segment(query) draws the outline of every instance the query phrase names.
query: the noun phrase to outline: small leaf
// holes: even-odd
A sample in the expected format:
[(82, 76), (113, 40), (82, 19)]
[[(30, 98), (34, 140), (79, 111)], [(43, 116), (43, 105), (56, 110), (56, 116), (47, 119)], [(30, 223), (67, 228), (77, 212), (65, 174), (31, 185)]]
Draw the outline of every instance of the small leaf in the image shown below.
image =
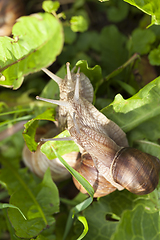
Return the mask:
[(160, 46), (159, 44), (158, 48), (151, 50), (148, 57), (150, 64), (154, 66), (159, 66), (160, 64)]
[(83, 32), (87, 30), (88, 28), (88, 23), (86, 19), (82, 16), (73, 16), (70, 21), (72, 31), (75, 32)]
[(25, 129), (23, 133), (23, 136), (28, 147), (30, 151), (36, 151), (37, 145), (38, 145), (35, 141), (34, 136), (35, 138), (36, 128), (38, 125), (38, 120), (43, 120), (54, 121), (55, 119), (54, 120), (55, 113), (55, 109), (49, 109), (47, 110), (43, 113), (39, 115), (33, 119), (29, 121), (24, 125)]
[(77, 67), (80, 67), (81, 71), (82, 72), (89, 78), (94, 88), (95, 91), (101, 83), (102, 81), (102, 71), (100, 66), (98, 65), (96, 65), (92, 68), (88, 67), (88, 64), (86, 60), (79, 60), (76, 64)]
[(107, 11), (107, 15), (108, 19), (112, 22), (119, 22), (125, 19), (126, 18), (129, 11), (129, 5), (125, 3), (122, 1), (118, 1), (116, 2), (111, 4), (111, 6), (106, 9)]
[(150, 51), (151, 45), (156, 39), (156, 37), (153, 31), (149, 29), (140, 29), (136, 28), (132, 33), (132, 35), (131, 39), (129, 43), (129, 48), (132, 53), (146, 54)]
[(57, 1), (53, 1), (55, 2), (48, 0), (46, 2), (45, 0), (42, 4), (42, 8), (45, 9), (43, 10), (50, 13), (55, 12), (57, 11), (60, 6), (60, 3)]

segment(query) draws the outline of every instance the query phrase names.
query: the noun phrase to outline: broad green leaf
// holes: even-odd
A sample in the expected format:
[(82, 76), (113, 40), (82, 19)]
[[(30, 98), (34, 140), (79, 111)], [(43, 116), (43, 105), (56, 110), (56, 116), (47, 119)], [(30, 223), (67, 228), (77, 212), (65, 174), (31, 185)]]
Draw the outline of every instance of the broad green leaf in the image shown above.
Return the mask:
[(157, 48), (150, 51), (148, 58), (151, 65), (158, 66), (160, 65), (160, 44)]
[(151, 47), (151, 45), (156, 39), (156, 37), (153, 31), (149, 29), (140, 29), (136, 28), (132, 33), (131, 39), (130, 40), (128, 44), (129, 49), (131, 52), (132, 53), (146, 54), (150, 51)]
[(103, 112), (107, 117), (115, 122), (126, 132), (130, 131), (131, 130), (142, 123), (152, 118), (153, 117), (158, 116), (160, 112), (160, 103), (159, 105), (160, 97), (160, 76), (153, 81), (148, 84), (143, 88), (136, 94), (130, 98), (126, 100), (124, 100), (122, 96), (120, 94), (116, 95), (116, 96), (113, 102), (107, 107), (102, 110), (102, 114)]
[[(92, 239), (97, 240), (110, 240), (112, 236), (115, 232), (118, 227), (120, 230), (121, 218), (123, 218), (123, 214), (128, 210), (128, 212), (132, 210), (139, 204), (143, 205), (143, 208), (145, 212), (146, 210), (144, 209), (148, 209), (148, 216), (152, 216), (153, 212), (157, 214), (157, 205), (156, 201), (152, 198), (149, 196), (152, 194), (142, 196), (138, 196), (129, 192), (125, 190), (121, 191), (117, 191), (99, 199), (91, 205), (86, 209), (84, 210), (83, 215), (86, 219), (88, 223), (89, 230), (85, 238), (83, 239), (90, 240)], [(122, 239), (130, 239), (128, 235), (127, 237)], [(141, 225), (139, 220), (137, 218), (137, 221), (139, 221), (139, 225)], [(122, 231), (124, 231), (122, 227), (121, 225)], [(127, 229), (124, 230), (127, 232)]]
[(0, 85), (11, 87), (15, 89), (19, 88), (23, 81), (24, 76), (30, 73), (38, 71), (43, 67), (51, 64), (55, 60), (57, 55), (61, 52), (63, 43), (63, 35), (61, 23), (52, 15), (48, 13), (41, 13), (29, 16), (21, 17), (18, 21), (14, 26), (12, 32), (14, 38), (4, 37), (0, 37), (0, 48), (1, 52), (0, 59), (0, 68), (1, 76)]
[[(27, 219), (26, 221), (19, 212), (15, 209), (8, 209), (8, 215), (13, 226), (16, 232), (16, 235), (23, 238), (29, 238), (33, 237), (37, 235), (45, 228), (53, 224), (55, 220), (53, 214), (59, 211), (59, 200), (58, 191), (56, 186), (52, 180), (49, 168), (45, 174), (42, 182), (37, 185), (37, 183), (23, 171), (19, 170), (18, 172), (11, 163), (1, 159), (1, 162), (4, 168), (0, 177), (1, 181), (5, 183), (7, 187), (12, 194), (9, 203), (19, 208), (23, 213)], [(15, 186), (13, 189), (13, 185)]]
[(55, 119), (54, 120), (55, 113), (55, 109), (52, 108), (47, 110), (43, 113), (39, 115), (33, 119), (29, 121), (24, 125), (25, 129), (23, 133), (23, 136), (28, 147), (30, 151), (36, 151), (36, 149), (38, 144), (39, 143), (35, 142), (34, 136), (35, 138), (36, 129), (38, 125), (38, 120), (43, 120), (54, 121)]
[(160, 24), (160, 0), (149, 0), (151, 1), (146, 0), (140, 1), (142, 0), (124, 0), (124, 1), (129, 3), (134, 6), (135, 6), (147, 14), (151, 15), (152, 19), (151, 20), (151, 25), (155, 24), (158, 25)]
[(114, 240), (121, 240), (128, 239), (133, 240), (135, 239), (140, 240), (153, 239), (158, 240), (160, 237), (159, 215), (159, 212), (151, 213), (146, 210), (145, 209), (142, 205), (137, 205), (132, 211), (130, 210), (125, 211), (122, 215), (121, 221), (120, 222), (116, 230), (111, 239)]
[(88, 28), (88, 22), (83, 16), (79, 15), (80, 16), (73, 16), (70, 21), (72, 31), (75, 32), (83, 32), (87, 30)]

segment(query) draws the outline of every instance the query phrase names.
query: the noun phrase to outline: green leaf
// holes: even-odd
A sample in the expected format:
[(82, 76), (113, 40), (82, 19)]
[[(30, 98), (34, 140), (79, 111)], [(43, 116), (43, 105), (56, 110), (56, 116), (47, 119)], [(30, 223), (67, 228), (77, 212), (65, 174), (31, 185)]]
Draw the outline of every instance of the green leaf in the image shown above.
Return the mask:
[(0, 203), (0, 209), (9, 208), (9, 207), (12, 208), (17, 209), (21, 214), (25, 220), (27, 220), (25, 216), (19, 208), (11, 204), (4, 203)]
[(160, 145), (150, 141), (144, 140), (137, 140), (134, 142), (137, 146), (138, 144), (138, 149), (142, 150), (144, 152), (152, 154), (154, 156), (158, 157), (160, 160)]
[(159, 225), (159, 212), (151, 213), (146, 210), (145, 209), (142, 205), (137, 205), (132, 211), (130, 210), (125, 211), (122, 215), (121, 221), (120, 222), (115, 233), (112, 237), (111, 239), (113, 240), (117, 240), (132, 239), (130, 240), (136, 239), (138, 240), (155, 239), (155, 240), (160, 238)]
[[(122, 230), (122, 231), (126, 231), (127, 235), (127, 229), (124, 230), (121, 224), (121, 219), (123, 219), (127, 225), (127, 221), (125, 221), (125, 217), (123, 218), (123, 214), (131, 211), (139, 204), (143, 205), (143, 209), (142, 214), (148, 209), (148, 217), (152, 216), (153, 212), (157, 214), (158, 205), (157, 204), (159, 196), (160, 195), (156, 195), (157, 190), (150, 194), (142, 196), (138, 196), (127, 191), (123, 190), (124, 191), (117, 191), (99, 199), (91, 205), (86, 209), (84, 210), (83, 214), (86, 219), (88, 223), (89, 229), (87, 236), (83, 239), (92, 240), (90, 239), (101, 240), (110, 240), (118, 228)], [(140, 227), (141, 224), (140, 219), (137, 217), (137, 221)], [(132, 239), (128, 236), (122, 239)], [(118, 238), (121, 239), (121, 233)], [(155, 197), (157, 198), (155, 201)]]
[(95, 91), (96, 91), (96, 90), (101, 83), (103, 78), (102, 75), (102, 71), (100, 66), (98, 65), (96, 65), (92, 68), (88, 67), (88, 64), (86, 60), (79, 60), (76, 64), (77, 67), (80, 67), (81, 72), (83, 72), (90, 80), (93, 86)]
[(30, 151), (36, 151), (37, 145), (38, 145), (34, 138), (36, 132), (36, 128), (38, 125), (38, 120), (43, 120), (54, 121), (55, 119), (54, 120), (55, 113), (55, 109), (51, 108), (53, 109), (48, 109), (43, 113), (39, 115), (33, 119), (29, 121), (24, 125), (25, 129), (23, 133), (23, 136), (28, 147)]
[(109, 21), (114, 22), (119, 22), (123, 20), (127, 17), (129, 10), (129, 5), (124, 3), (122, 0), (120, 1), (115, 1), (114, 3), (114, 0), (111, 4), (111, 6), (107, 7), (107, 16), (109, 20)]
[(41, 13), (29, 16), (21, 17), (15, 25), (14, 25), (12, 33), (14, 38), (4, 37), (0, 37), (0, 53), (1, 51), (0, 60), (0, 71), (2, 74), (1, 76), (0, 85), (11, 87), (15, 89), (19, 88), (23, 81), (24, 76), (30, 73), (34, 72), (39, 71), (42, 67), (50, 65), (55, 60), (57, 55), (61, 52), (63, 44), (63, 37), (62, 26), (60, 22), (52, 15), (47, 13)]
[(130, 85), (122, 81), (114, 81), (117, 83), (127, 92), (131, 95), (134, 95), (136, 92), (136, 90)]
[(53, 1), (55, 2), (51, 1), (47, 0), (48, 1), (44, 1), (42, 4), (42, 7), (45, 11), (50, 13), (55, 12), (57, 11), (60, 5), (61, 4), (57, 1)]
[(83, 32), (87, 30), (88, 28), (88, 23), (86, 19), (82, 16), (81, 15), (79, 16), (73, 16), (70, 21), (72, 31), (75, 32)]
[(127, 59), (127, 51), (126, 46), (125, 48), (127, 38), (121, 33), (115, 25), (109, 25), (111, 26), (104, 27), (101, 32), (100, 37), (101, 55), (101, 59), (103, 68), (101, 69), (105, 69), (105, 73), (106, 75), (109, 74), (123, 64)]
[(65, 39), (65, 43), (70, 44), (71, 44), (76, 40), (77, 34), (78, 33), (73, 32), (69, 26), (64, 26), (64, 33)]
[[(78, 147), (74, 141), (48, 141), (41, 146), (41, 150), (47, 157), (47, 158), (51, 160), (52, 159), (56, 158), (56, 156), (52, 149), (52, 148), (56, 149), (57, 153), (61, 156), (63, 156), (65, 154), (72, 152), (79, 152), (79, 148)], [(65, 130), (58, 135), (53, 138), (62, 138), (69, 137), (70, 135), (68, 131), (66, 130)]]
[(160, 116), (158, 115), (142, 123), (132, 130), (128, 135), (129, 141), (130, 139), (131, 144), (138, 145), (139, 148), (143, 151), (151, 154), (155, 156), (159, 157), (160, 152), (159, 151), (159, 146), (160, 130), (159, 120)]
[(149, 29), (140, 29), (136, 28), (132, 33), (132, 36), (129, 43), (129, 50), (133, 53), (146, 54), (150, 51), (151, 47), (151, 45), (156, 39), (156, 37), (153, 31)]
[(142, 123), (152, 118), (153, 117), (158, 116), (160, 112), (160, 77), (158, 77), (143, 88), (136, 94), (130, 98), (126, 100), (124, 100), (122, 96), (120, 94), (116, 95), (116, 96), (113, 102), (108, 106), (102, 110), (102, 114), (103, 112), (107, 117), (115, 122), (126, 132), (130, 131), (131, 130)]
[(45, 174), (42, 182), (38, 186), (32, 179), (28, 179), (28, 177), (24, 171), (18, 171), (9, 163), (7, 163), (1, 159), (3, 166), (5, 166), (5, 173), (1, 176), (1, 180), (7, 184), (8, 189), (12, 188), (12, 184), (16, 181), (16, 186), (10, 199), (10, 204), (11, 204), (19, 208), (23, 212), (27, 219), (26, 221), (22, 216), (16, 209), (10, 208), (8, 210), (8, 215), (12, 224), (15, 230), (17, 236), (24, 238), (31, 238), (39, 234), (44, 228), (48, 227), (54, 223), (54, 219), (53, 214), (59, 211), (59, 200), (58, 191), (56, 186), (52, 180), (49, 168)]
[(160, 0), (149, 0), (151, 1), (146, 0), (140, 1), (142, 0), (124, 0), (124, 1), (129, 3), (134, 6), (135, 6), (147, 14), (151, 15), (152, 17), (151, 21), (151, 25), (155, 24), (158, 25), (160, 24)]
[(160, 46), (159, 44), (158, 48), (151, 50), (148, 57), (150, 64), (155, 66), (159, 66), (160, 64)]

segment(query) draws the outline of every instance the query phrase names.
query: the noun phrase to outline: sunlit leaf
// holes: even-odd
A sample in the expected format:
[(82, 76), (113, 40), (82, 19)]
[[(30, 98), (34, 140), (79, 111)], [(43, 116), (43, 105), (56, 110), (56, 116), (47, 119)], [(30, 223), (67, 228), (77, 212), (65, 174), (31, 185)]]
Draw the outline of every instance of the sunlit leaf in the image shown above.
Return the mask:
[(115, 97), (114, 101), (107, 107), (102, 110), (102, 111), (107, 117), (111, 119), (115, 122), (126, 132), (127, 132), (144, 122), (151, 118), (156, 116), (159, 115), (160, 111), (160, 103), (159, 105), (160, 98), (159, 93), (160, 95), (160, 77), (158, 77), (147, 85), (136, 94), (130, 98), (126, 100), (119, 94)]
[(70, 21), (72, 31), (75, 32), (83, 32), (87, 30), (88, 28), (88, 23), (86, 19), (82, 16), (73, 16)]
[(0, 59), (0, 71), (1, 73), (0, 84), (4, 86), (11, 87), (15, 89), (19, 88), (23, 81), (24, 76), (32, 72), (38, 71), (43, 67), (51, 64), (55, 60), (57, 55), (61, 52), (63, 43), (63, 35), (61, 23), (52, 15), (47, 13), (42, 13), (33, 15), (20, 18), (13, 28), (12, 35), (13, 33), (13, 38), (5, 37), (0, 37), (0, 48), (1, 52)]
[(151, 25), (155, 24), (158, 25), (160, 24), (160, 1), (158, 0), (152, 0), (150, 1), (146, 0), (140, 1), (142, 0), (124, 0), (124, 1), (129, 3), (134, 6), (135, 6), (141, 10), (142, 11), (152, 16)]

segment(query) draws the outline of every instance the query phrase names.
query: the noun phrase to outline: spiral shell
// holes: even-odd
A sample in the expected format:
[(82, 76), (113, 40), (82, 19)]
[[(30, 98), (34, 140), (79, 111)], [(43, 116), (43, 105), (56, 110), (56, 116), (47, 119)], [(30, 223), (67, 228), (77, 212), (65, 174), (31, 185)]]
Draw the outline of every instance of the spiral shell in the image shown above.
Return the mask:
[(116, 155), (113, 161), (110, 169), (113, 177), (114, 181), (120, 184), (124, 187), (129, 191), (136, 194), (140, 195), (147, 194), (153, 191), (156, 187), (159, 181), (159, 177), (160, 165), (159, 159), (149, 154), (140, 151), (140, 150), (129, 147), (127, 148), (122, 148)]
[[(95, 197), (101, 197), (106, 195), (116, 190), (116, 188), (101, 175), (97, 170), (91, 157), (88, 153), (83, 153), (77, 160), (75, 167), (76, 171), (78, 172), (90, 183), (94, 190), (95, 191), (94, 196)], [(87, 193), (86, 191), (80, 183), (73, 177), (73, 180), (75, 185), (78, 189), (80, 191), (83, 193)]]
[[(51, 173), (51, 174), (53, 181), (57, 182), (62, 181), (71, 177), (70, 173), (69, 172), (60, 161), (58, 158), (57, 158), (50, 160), (46, 157), (46, 155), (41, 152), (40, 148), (42, 144), (42, 143), (38, 145), (36, 152), (31, 152), (26, 145), (24, 146), (23, 151), (23, 160), (26, 166), (33, 172), (38, 176), (41, 178), (43, 178), (45, 172), (48, 168), (49, 166)], [(76, 152), (72, 152), (68, 154), (65, 154), (62, 156), (67, 163), (72, 167), (74, 167), (78, 153)]]

